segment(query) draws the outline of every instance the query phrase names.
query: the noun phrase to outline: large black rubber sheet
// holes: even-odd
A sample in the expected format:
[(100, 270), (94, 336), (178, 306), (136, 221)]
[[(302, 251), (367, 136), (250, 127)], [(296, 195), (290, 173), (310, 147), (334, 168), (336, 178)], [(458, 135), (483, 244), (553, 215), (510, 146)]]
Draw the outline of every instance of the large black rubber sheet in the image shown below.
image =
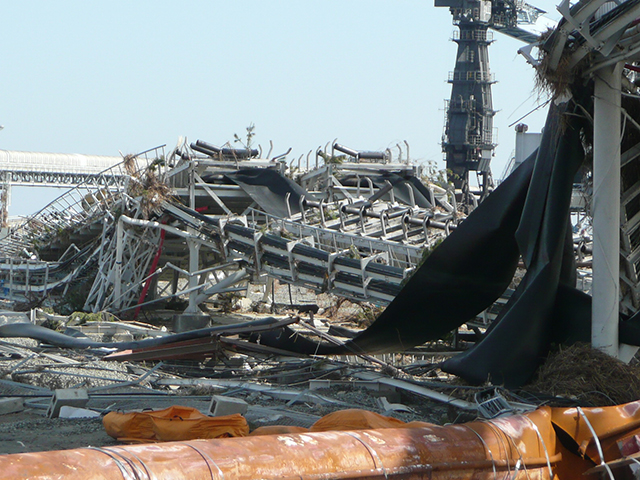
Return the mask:
[[(558, 298), (559, 287), (563, 278), (563, 289), (560, 295), (571, 295), (571, 289), (575, 285), (566, 284), (574, 278), (563, 271), (567, 232), (570, 227), (569, 216), (572, 187), (575, 175), (584, 158), (584, 151), (580, 137), (581, 123), (577, 118), (564, 115), (568, 105), (564, 104), (561, 108), (551, 108), (537, 157), (530, 186), (517, 230), (515, 235), (527, 272), (502, 312), (494, 322), (486, 337), (473, 348), (445, 362), (442, 367), (444, 371), (458, 375), (473, 383), (488, 381), (509, 386), (520, 386), (528, 381), (546, 354), (554, 334), (554, 316), (556, 300), (562, 303), (568, 300), (563, 297)], [(569, 308), (567, 320), (571, 320), (572, 312)], [(573, 258), (572, 250), (568, 256)]]

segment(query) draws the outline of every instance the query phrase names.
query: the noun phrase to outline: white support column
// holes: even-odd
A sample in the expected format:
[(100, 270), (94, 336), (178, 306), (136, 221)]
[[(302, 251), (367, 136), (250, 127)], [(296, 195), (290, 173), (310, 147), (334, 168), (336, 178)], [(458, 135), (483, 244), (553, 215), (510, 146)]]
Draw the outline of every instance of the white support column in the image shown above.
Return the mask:
[(0, 180), (2, 184), (0, 186), (0, 229), (8, 227), (8, 219), (9, 213), (8, 211), (11, 204), (11, 184), (9, 181), (10, 172), (5, 172), (4, 179)]
[(594, 107), (593, 227), (594, 236), (593, 247), (593, 269), (592, 346), (601, 350), (608, 354), (617, 358), (619, 354), (618, 327), (619, 301), (620, 174), (620, 155), (621, 81), (622, 63), (599, 70), (595, 76)]
[(116, 259), (114, 268), (113, 305), (116, 310), (120, 308), (121, 304), (121, 295), (122, 287), (121, 282), (122, 274), (123, 252), (124, 225), (122, 215), (117, 222), (116, 237)]
[(199, 277), (200, 276), (193, 274), (199, 270), (199, 251), (201, 244), (192, 238), (187, 238), (187, 243), (189, 250), (189, 272), (188, 287), (190, 291), (189, 296), (189, 303), (184, 313), (195, 314), (201, 314), (202, 312), (198, 306), (198, 299), (200, 292), (197, 288), (199, 284)]
[[(188, 288), (190, 289), (188, 306), (183, 313), (198, 314), (202, 313), (198, 307), (197, 300), (199, 292), (196, 288), (198, 285), (198, 276), (193, 274), (199, 270), (199, 254), (200, 244), (191, 238), (187, 238), (187, 243), (189, 251), (189, 269)], [(190, 208), (195, 210), (196, 206), (195, 193), (195, 164), (192, 160), (189, 167), (189, 204)], [(187, 228), (188, 234), (195, 235), (198, 233), (191, 226)]]

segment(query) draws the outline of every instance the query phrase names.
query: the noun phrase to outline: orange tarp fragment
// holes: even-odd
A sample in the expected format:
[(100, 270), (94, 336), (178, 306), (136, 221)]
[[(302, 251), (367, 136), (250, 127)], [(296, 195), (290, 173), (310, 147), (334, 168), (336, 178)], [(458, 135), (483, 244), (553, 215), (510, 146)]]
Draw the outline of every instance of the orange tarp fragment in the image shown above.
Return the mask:
[(311, 426), (309, 430), (313, 432), (334, 431), (359, 430), (390, 428), (403, 428), (406, 424), (402, 421), (391, 417), (387, 417), (370, 411), (355, 409), (348, 409), (334, 412), (324, 416)]
[(127, 443), (141, 443), (190, 440), (195, 439), (208, 439), (224, 437), (237, 437), (249, 435), (249, 428), (246, 420), (240, 413), (226, 416), (210, 417), (191, 407), (173, 406), (163, 410), (126, 413), (110, 412), (103, 419), (103, 424), (107, 433), (114, 438)]

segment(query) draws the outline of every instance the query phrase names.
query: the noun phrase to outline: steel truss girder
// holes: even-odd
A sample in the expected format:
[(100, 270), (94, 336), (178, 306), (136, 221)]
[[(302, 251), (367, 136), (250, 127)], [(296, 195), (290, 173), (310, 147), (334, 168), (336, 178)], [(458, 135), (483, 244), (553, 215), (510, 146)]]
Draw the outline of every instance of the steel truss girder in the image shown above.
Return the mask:
[(34, 171), (4, 170), (0, 169), (0, 174), (4, 172), (4, 181), (12, 185), (35, 186), (60, 186), (86, 184), (101, 187), (112, 187), (121, 184), (126, 177), (123, 175), (111, 175), (107, 176), (100, 174), (87, 174), (83, 173)]

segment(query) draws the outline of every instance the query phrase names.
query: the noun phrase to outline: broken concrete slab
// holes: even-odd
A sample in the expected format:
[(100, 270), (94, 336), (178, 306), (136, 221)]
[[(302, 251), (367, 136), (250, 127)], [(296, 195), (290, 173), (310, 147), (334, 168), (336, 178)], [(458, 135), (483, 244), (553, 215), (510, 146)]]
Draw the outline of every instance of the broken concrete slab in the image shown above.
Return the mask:
[(58, 417), (61, 418), (73, 419), (86, 418), (95, 418), (100, 416), (100, 413), (93, 410), (65, 405), (63, 405), (60, 409)]
[(0, 398), (0, 415), (10, 414), (11, 413), (15, 413), (24, 410), (24, 403), (22, 398), (18, 397), (9, 397), (5, 398)]
[(47, 416), (50, 418), (58, 418), (62, 406), (84, 407), (89, 402), (89, 397), (86, 389), (56, 389), (52, 397), (50, 405), (47, 412)]
[(209, 414), (216, 416), (223, 416), (235, 414), (237, 413), (242, 414), (246, 413), (248, 409), (248, 404), (244, 400), (232, 397), (217, 395), (213, 395), (209, 407)]

